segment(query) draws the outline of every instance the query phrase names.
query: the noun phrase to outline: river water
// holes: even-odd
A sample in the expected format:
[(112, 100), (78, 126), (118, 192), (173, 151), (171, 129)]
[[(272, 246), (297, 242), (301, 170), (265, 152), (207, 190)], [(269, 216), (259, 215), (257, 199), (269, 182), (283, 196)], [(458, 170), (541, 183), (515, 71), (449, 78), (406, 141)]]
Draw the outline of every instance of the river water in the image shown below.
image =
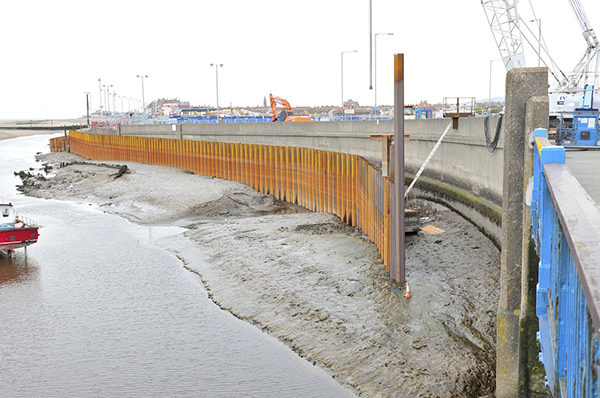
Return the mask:
[(178, 259), (160, 247), (160, 238), (180, 232), (178, 228), (139, 226), (116, 216), (108, 215), (88, 204), (28, 198), (17, 193), (15, 186), (21, 182), (13, 173), (36, 165), (34, 158), (36, 152), (48, 152), (48, 134), (0, 141), (0, 198), (13, 203), (19, 214), (33, 219), (42, 225), (39, 242), (11, 259), (0, 256), (0, 397), (232, 397), (353, 397), (352, 393), (338, 384), (321, 369), (300, 358), (283, 344), (220, 309), (210, 301), (197, 276), (186, 271)]

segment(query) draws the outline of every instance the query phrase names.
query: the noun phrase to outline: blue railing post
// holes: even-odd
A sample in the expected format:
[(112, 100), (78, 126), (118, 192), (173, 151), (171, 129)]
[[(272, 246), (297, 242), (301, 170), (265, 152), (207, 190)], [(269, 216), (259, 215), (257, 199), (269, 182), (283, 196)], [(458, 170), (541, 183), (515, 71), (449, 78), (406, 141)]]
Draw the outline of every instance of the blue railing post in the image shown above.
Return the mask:
[(532, 216), (532, 234), (540, 258), (537, 291), (536, 313), (539, 319), (540, 333), (540, 343), (542, 347), (541, 361), (544, 365), (549, 385), (555, 386), (557, 365), (555, 361), (557, 348), (555, 344), (555, 338), (551, 335), (554, 313), (552, 306), (554, 302), (552, 280), (557, 280), (552, 277), (552, 272), (557, 272), (556, 266), (552, 269), (553, 234), (554, 228), (551, 226), (557, 222), (551, 195), (544, 174), (544, 163), (565, 163), (565, 153), (564, 148), (550, 145), (541, 145), (540, 139), (547, 143), (547, 131), (543, 129), (536, 129), (533, 134), (535, 139), (533, 182), (531, 210)]
[(531, 205), (533, 236), (540, 260), (536, 310), (539, 320), (540, 331), (538, 337), (541, 347), (540, 359), (545, 367), (548, 385), (557, 398), (600, 398), (600, 359), (598, 337), (600, 322), (598, 283), (600, 276), (598, 243), (600, 239), (600, 213), (596, 205), (565, 165), (565, 148), (552, 145), (548, 141), (545, 130), (535, 130), (534, 172)]

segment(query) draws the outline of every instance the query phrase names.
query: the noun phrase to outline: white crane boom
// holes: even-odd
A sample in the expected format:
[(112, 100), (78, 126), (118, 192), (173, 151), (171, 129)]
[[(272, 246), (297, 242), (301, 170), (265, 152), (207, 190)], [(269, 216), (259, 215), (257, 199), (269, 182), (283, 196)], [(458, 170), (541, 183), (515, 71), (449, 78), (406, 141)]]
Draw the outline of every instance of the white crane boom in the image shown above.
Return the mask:
[(507, 70), (517, 67), (525, 67), (525, 60), (521, 32), (519, 28), (519, 17), (517, 9), (517, 0), (480, 0), (483, 7), (502, 59)]
[[(593, 71), (594, 79), (597, 80), (600, 58), (598, 52), (600, 49), (600, 44), (583, 8), (579, 0), (568, 0), (582, 30), (582, 34), (587, 44), (586, 51), (574, 69), (573, 73), (569, 77), (568, 85), (572, 87), (578, 87), (581, 80), (583, 77), (584, 83), (587, 79), (592, 61), (596, 58), (595, 70)], [(597, 87), (597, 81), (594, 83)]]
[[(576, 108), (575, 96), (582, 91), (584, 86), (588, 84), (588, 78), (593, 74), (593, 86), (598, 87), (600, 64), (600, 43), (579, 0), (569, 0), (570, 5), (576, 17), (587, 45), (586, 51), (571, 73), (564, 73), (551, 56), (545, 44), (540, 27), (541, 22), (537, 18), (533, 21), (538, 21), (538, 33), (533, 32), (527, 24), (523, 22), (518, 11), (518, 0), (480, 0), (500, 54), (504, 62), (507, 71), (514, 67), (526, 67), (523, 42), (527, 44), (536, 53), (540, 60), (548, 69), (555, 82), (549, 91), (550, 97), (550, 113), (553, 117), (562, 113), (567, 113)], [(535, 12), (529, 1), (531, 7), (535, 18)], [(592, 64), (595, 59), (595, 70)]]

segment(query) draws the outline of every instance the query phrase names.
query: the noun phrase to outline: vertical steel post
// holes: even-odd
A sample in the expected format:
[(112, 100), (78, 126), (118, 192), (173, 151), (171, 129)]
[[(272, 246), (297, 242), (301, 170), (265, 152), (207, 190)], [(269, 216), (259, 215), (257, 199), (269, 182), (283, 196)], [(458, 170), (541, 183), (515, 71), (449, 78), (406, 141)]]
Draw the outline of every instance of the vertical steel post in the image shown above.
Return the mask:
[(102, 116), (102, 111), (103, 105), (102, 107), (103, 102), (102, 95), (102, 89), (101, 78), (98, 79), (99, 83), (99, 94), (100, 92), (99, 100), (100, 106), (99, 104), (99, 109), (100, 115), (98, 116)]
[(394, 215), (396, 222), (394, 247), (396, 256), (391, 278), (402, 284), (406, 283), (405, 274), (405, 243), (404, 196), (403, 192), (404, 184), (404, 54), (395, 54), (394, 59), (394, 131), (395, 151), (394, 155), (395, 165), (395, 179), (394, 186), (395, 198)]
[(89, 92), (86, 92), (86, 106), (87, 122), (87, 126), (89, 129), (90, 125), (90, 118), (89, 114), (90, 108), (90, 102), (89, 98), (90, 94)]

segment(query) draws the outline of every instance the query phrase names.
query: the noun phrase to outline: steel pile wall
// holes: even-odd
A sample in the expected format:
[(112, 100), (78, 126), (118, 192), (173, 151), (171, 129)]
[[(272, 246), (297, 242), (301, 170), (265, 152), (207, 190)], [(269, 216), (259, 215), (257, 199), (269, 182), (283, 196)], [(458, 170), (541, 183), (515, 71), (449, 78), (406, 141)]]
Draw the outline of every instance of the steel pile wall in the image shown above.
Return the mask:
[(534, 180), (531, 205), (533, 237), (540, 260), (536, 310), (539, 320), (540, 332), (539, 337), (542, 353), (539, 358), (544, 364), (549, 386), (556, 396), (567, 398), (579, 397), (596, 398), (600, 397), (600, 350), (598, 338), (600, 329), (600, 211), (566, 166), (564, 147), (550, 145), (545, 129), (535, 129)]
[(389, 272), (395, 265), (390, 243), (394, 224), (391, 215), (393, 196), (392, 183), (371, 163), (361, 156), (306, 148), (237, 143), (216, 142), (149, 137), (90, 134), (77, 131), (69, 131), (69, 143), (71, 152), (90, 159), (108, 161), (129, 161), (180, 168), (199, 174), (241, 182), (262, 193), (272, 195), (277, 199), (302, 206), (312, 211), (333, 213), (349, 225), (360, 228), (376, 246)]
[(67, 141), (66, 137), (62, 136), (64, 137), (58, 137), (50, 139), (50, 148), (51, 152), (62, 152), (67, 151)]

